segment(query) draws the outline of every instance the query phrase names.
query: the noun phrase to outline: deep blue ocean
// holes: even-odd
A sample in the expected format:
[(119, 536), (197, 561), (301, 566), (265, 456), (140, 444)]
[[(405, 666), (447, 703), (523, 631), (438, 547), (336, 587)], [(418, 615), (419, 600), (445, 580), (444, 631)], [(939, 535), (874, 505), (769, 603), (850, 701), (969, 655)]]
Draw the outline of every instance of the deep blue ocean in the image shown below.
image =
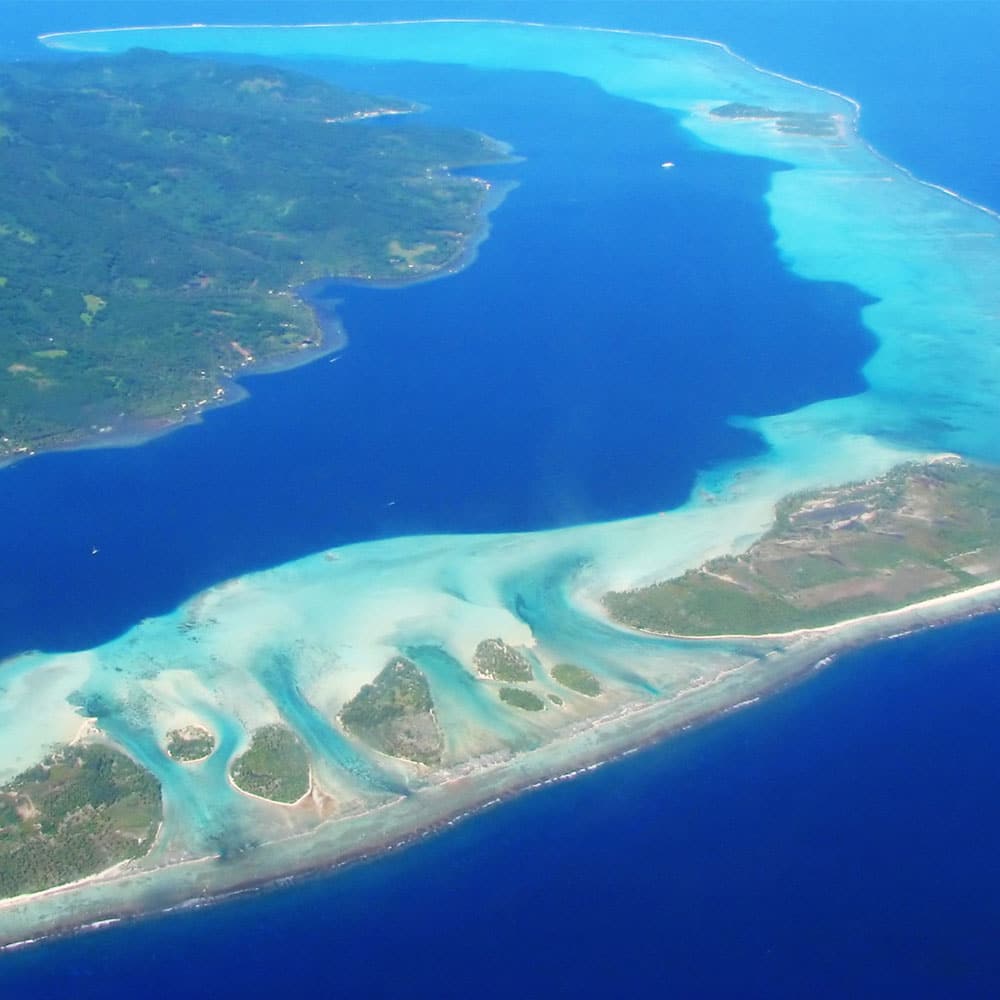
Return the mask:
[[(143, 447), (43, 456), (0, 472), (0, 656), (23, 649), (87, 647), (219, 580), (339, 543), (403, 533), (537, 528), (652, 512), (682, 502), (698, 469), (755, 452), (757, 440), (726, 425), (727, 415), (773, 413), (864, 387), (859, 370), (872, 348), (854, 288), (801, 282), (779, 266), (761, 197), (775, 164), (701, 150), (662, 114), (559, 77), (382, 67), (344, 74), (327, 66), (330, 78), (427, 102), (433, 120), (471, 125), (512, 143), (526, 160), (485, 172), (521, 184), (497, 211), (476, 264), (458, 276), (403, 290), (333, 289), (352, 340), (341, 360), (247, 381), (251, 399)], [(1000, 992), (997, 820), (998, 621), (989, 618), (853, 653), (821, 675), (759, 705), (576, 780), (514, 801), (374, 864), (182, 916), (152, 920), (0, 957), (0, 986), (37, 996), (256, 995), (290, 989), (349, 995), (477, 996), (520, 994), (969, 995)], [(864, 103), (864, 135), (918, 174), (998, 207), (1000, 124), (989, 113), (999, 76), (989, 39), (1000, 26), (1000, 7), (974, 4), (380, 4), (166, 4), (3, 4), (0, 56), (28, 57), (35, 31), (139, 22), (344, 19), (407, 12), (513, 16), (628, 26), (716, 37), (763, 65), (846, 92)], [(664, 179), (664, 158), (692, 165)]]
[[(728, 415), (784, 412), (814, 400), (859, 392), (865, 385), (857, 371), (875, 345), (857, 317), (865, 299), (851, 286), (808, 282), (789, 274), (777, 257), (763, 199), (775, 163), (698, 149), (662, 110), (607, 96), (592, 84), (553, 74), (497, 73), (423, 67), (329, 69), (311, 62), (309, 69), (376, 93), (403, 93), (433, 109), (420, 119), (472, 125), (512, 144), (523, 162), (476, 172), (520, 183), (492, 218), (492, 231), (474, 266), (451, 278), (394, 290), (331, 286), (351, 342), (341, 360), (245, 380), (250, 400), (207, 416), (203, 423), (137, 448), (45, 455), (5, 473), (4, 514), (28, 529), (0, 538), (0, 552), (11, 571), (0, 582), (0, 655), (28, 648), (82, 648), (106, 640), (141, 618), (164, 612), (211, 583), (344, 542), (401, 534), (536, 529), (654, 512), (685, 501), (698, 469), (759, 450), (757, 437), (727, 425)], [(665, 158), (682, 159), (686, 169), (667, 175), (659, 166)]]

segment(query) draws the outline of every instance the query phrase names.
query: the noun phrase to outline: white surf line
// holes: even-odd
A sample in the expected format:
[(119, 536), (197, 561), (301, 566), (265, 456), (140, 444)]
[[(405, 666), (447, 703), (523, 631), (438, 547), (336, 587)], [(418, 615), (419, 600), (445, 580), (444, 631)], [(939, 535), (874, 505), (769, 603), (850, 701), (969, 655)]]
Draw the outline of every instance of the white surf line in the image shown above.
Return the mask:
[(581, 31), (691, 42), (716, 47), (756, 72), (843, 100), (854, 108), (853, 131), (866, 148), (879, 159), (897, 169), (911, 180), (937, 191), (995, 219), (1000, 220), (1000, 212), (970, 199), (943, 185), (920, 178), (909, 169), (881, 152), (860, 135), (858, 128), (862, 112), (862, 104), (847, 94), (760, 66), (734, 50), (727, 44), (717, 40), (693, 36), (619, 28), (558, 24), (510, 19), (432, 18), (428, 19), (397, 19), (381, 21), (314, 22), (302, 23), (203, 23), (127, 26), (43, 33), (35, 37), (41, 42), (62, 37), (163, 30), (238, 29), (298, 29), (407, 26), (425, 24), (485, 24)]

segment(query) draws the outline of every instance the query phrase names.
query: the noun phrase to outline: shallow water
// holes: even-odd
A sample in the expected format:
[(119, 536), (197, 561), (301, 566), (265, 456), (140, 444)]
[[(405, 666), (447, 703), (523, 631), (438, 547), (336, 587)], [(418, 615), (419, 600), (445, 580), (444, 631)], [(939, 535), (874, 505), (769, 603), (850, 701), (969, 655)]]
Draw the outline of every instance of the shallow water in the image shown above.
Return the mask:
[(998, 673), (989, 667), (1000, 652), (994, 622), (981, 621), (857, 652), (809, 682), (741, 712), (580, 778), (509, 802), (381, 861), (297, 886), (3, 956), (0, 983), (48, 997), (71, 985), (77, 997), (128, 996), (158, 979), (165, 987), (152, 995), (231, 996), (239, 991), (314, 990), (320, 979), (347, 993), (443, 996), (506, 996), (529, 987), (532, 994), (670, 989), (691, 995), (824, 996), (895, 991), (916, 995), (986, 995), (996, 983), (997, 870), (992, 835)]
[[(399, 291), (334, 288), (351, 341), (340, 361), (246, 380), (250, 399), (143, 448), (42, 456), (8, 470), (4, 514), (26, 529), (0, 538), (0, 553), (9, 572), (0, 583), (0, 655), (28, 648), (86, 648), (220, 580), (337, 544), (398, 534), (535, 529), (649, 513), (683, 502), (698, 470), (760, 451), (757, 435), (727, 425), (729, 415), (774, 413), (864, 388), (858, 370), (874, 344), (857, 316), (864, 299), (849, 287), (800, 281), (781, 267), (762, 200), (776, 164), (701, 149), (665, 112), (609, 97), (584, 82), (548, 74), (483, 73), (453, 68), (329, 69), (311, 63), (308, 68), (378, 92), (402, 92), (433, 107), (428, 118), (478, 127), (513, 143), (526, 161), (486, 173), (521, 183), (491, 218), (492, 230), (473, 267), (454, 277)], [(667, 154), (685, 163), (670, 175), (658, 166)]]
[[(792, 700), (794, 715), (805, 723), (789, 732), (780, 729), (780, 711), (768, 711), (776, 701), (738, 719), (745, 729), (730, 720), (695, 738), (702, 749), (718, 738), (717, 771), (706, 765), (705, 757), (685, 758), (682, 744), (670, 744), (657, 755), (631, 759), (625, 770), (598, 772), (609, 776), (608, 784), (594, 784), (602, 806), (586, 808), (578, 798), (544, 797), (553, 807), (551, 815), (522, 803), (475, 821), (492, 845), (509, 838), (519, 877), (514, 880), (497, 866), (485, 883), (451, 882), (447, 870), (457, 849), (454, 838), (429, 855), (415, 851), (405, 856), (418, 859), (408, 875), (393, 861), (356, 874), (357, 882), (325, 884), (323, 900), (348, 898), (348, 907), (328, 911), (342, 933), (359, 932), (368, 925), (359, 908), (387, 897), (377, 893), (403, 878), (406, 889), (440, 901), (431, 939), (412, 928), (412, 910), (400, 896), (393, 897), (402, 910), (380, 910), (380, 934), (372, 934), (381, 947), (405, 939), (417, 947), (407, 953), (412, 980), (427, 989), (439, 981), (440, 962), (449, 960), (433, 944), (455, 918), (465, 927), (471, 915), (475, 926), (497, 926), (513, 914), (522, 918), (526, 900), (532, 901), (540, 937), (553, 943), (542, 955), (532, 955), (532, 965), (546, 983), (575, 982), (592, 988), (599, 978), (649, 989), (653, 985), (718, 983), (720, 989), (738, 982), (767, 983), (772, 996), (779, 978), (800, 985), (811, 980), (815, 990), (815, 969), (823, 969), (828, 993), (858, 982), (913, 986), (930, 981), (972, 983), (985, 976), (988, 956), (980, 930), (997, 916), (976, 892), (974, 878), (960, 865), (950, 865), (939, 892), (928, 891), (928, 867), (937, 863), (928, 849), (934, 837), (910, 838), (912, 823), (895, 833), (890, 816), (878, 807), (882, 789), (859, 795), (858, 775), (873, 775), (872, 782), (893, 779), (894, 794), (909, 787), (907, 816), (919, 815), (922, 828), (949, 831), (962, 842), (962, 858), (990, 885), (989, 861), (982, 852), (969, 811), (953, 821), (935, 802), (934, 791), (955, 785), (955, 776), (947, 769), (948, 753), (935, 753), (927, 732), (926, 714), (914, 721), (921, 711), (941, 708), (949, 745), (966, 736), (972, 757), (988, 744), (989, 712), (984, 713), (987, 725), (964, 728), (957, 720), (973, 705), (995, 705), (985, 657), (953, 658), (950, 642), (985, 646), (992, 628), (988, 623), (945, 634), (958, 638), (915, 640), (908, 659), (891, 647), (861, 657), (866, 670), (844, 671), (849, 678), (841, 706), (846, 714), (838, 725), (837, 698), (817, 682), (800, 690), (825, 700), (813, 702)], [(847, 433), (875, 433), (892, 441), (923, 447), (951, 446), (955, 441), (982, 447), (987, 454), (993, 440), (988, 384), (969, 394), (968, 380), (955, 375), (979, 370), (987, 380), (996, 368), (986, 352), (991, 343), (976, 326), (982, 315), (968, 308), (961, 316), (969, 335), (943, 345), (933, 342), (934, 322), (913, 327), (914, 313), (889, 313), (889, 321), (879, 328), (885, 359), (867, 370), (876, 392), (859, 401), (830, 404), (789, 418), (762, 423), (775, 449), (758, 467), (773, 478), (757, 489), (764, 498), (788, 481), (789, 468), (797, 467), (806, 478), (817, 475), (816, 466), (829, 457), (831, 470), (845, 468), (851, 455), (863, 455), (862, 442), (836, 441)], [(433, 576), (435, 591), (461, 594), (468, 601), (481, 599), (493, 576), (499, 581), (492, 599), (530, 623), (542, 645), (564, 643), (579, 651), (597, 648), (610, 637), (576, 613), (567, 594), (574, 564), (564, 553), (583, 552), (606, 567), (613, 565), (616, 547), (623, 556), (637, 546), (605, 532), (598, 539), (583, 532), (566, 545), (554, 539), (526, 569), (504, 557), (471, 548), (478, 570), (464, 574), (449, 563)], [(802, 221), (801, 208), (805, 203), (793, 183), (817, 168), (802, 164), (798, 172), (777, 174), (769, 205), (782, 237), (781, 252), (800, 269), (825, 276), (834, 239), (819, 248), (825, 252), (811, 257), (804, 250), (816, 233), (816, 219)], [(883, 732), (886, 718), (882, 702), (871, 717), (859, 711), (887, 663), (893, 678), (903, 677), (901, 658), (907, 660), (906, 682), (887, 691), (898, 699), (905, 692), (912, 712), (900, 711), (898, 738), (883, 739), (876, 750), (861, 737)], [(494, 948), (478, 939), (459, 962), (450, 948), (449, 984), (466, 983), (473, 968), (480, 986), (484, 970), (493, 973), (484, 990), (512, 985), (498, 956), (516, 946), (516, 940)], [(855, 192), (875, 220), (867, 231), (870, 239), (886, 239), (928, 211), (921, 197), (904, 204), (905, 210), (885, 228), (885, 182), (881, 188), (867, 187)], [(927, 656), (931, 664), (964, 663), (970, 689), (984, 681), (970, 701), (961, 687), (956, 695), (954, 716), (941, 696), (942, 674), (931, 671), (916, 678), (930, 677), (934, 691), (923, 696), (912, 672)], [(910, 254), (907, 272), (894, 271), (892, 254), (865, 262), (865, 280), (898, 290), (934, 266), (933, 253)], [(937, 267), (938, 301), (928, 303), (933, 310), (964, 296), (963, 305), (977, 307), (978, 275), (983, 262), (976, 257), (972, 274)], [(616, 643), (608, 642), (598, 667), (627, 684), (626, 664), (634, 658), (641, 662), (644, 648), (654, 660), (656, 643), (615, 637)], [(363, 949), (354, 972), (344, 963), (338, 971), (341, 983), (362, 986), (374, 973)], [(651, 760), (657, 757), (652, 785), (669, 790), (658, 796), (636, 779), (643, 768), (628, 770), (634, 760)], [(971, 920), (963, 935), (952, 934), (936, 915), (956, 909)], [(875, 756), (883, 761), (887, 742), (906, 751), (886, 772), (870, 765)], [(578, 822), (586, 834), (579, 853), (568, 852), (563, 866), (558, 860)], [(581, 870), (593, 879), (596, 870), (602, 890), (591, 896), (575, 891)], [(839, 816), (839, 804), (850, 800), (846, 822), (838, 828), (820, 806), (832, 802)], [(307, 951), (315, 928), (298, 925), (287, 930)], [(931, 227), (931, 237), (945, 239), (956, 218), (934, 215), (941, 228)], [(755, 781), (772, 794), (741, 794), (741, 780), (747, 780), (747, 768)], [(929, 751), (917, 759), (906, 737), (915, 730)], [(406, 547), (389, 545), (378, 557), (391, 564), (394, 550), (400, 563), (405, 561)], [(496, 215), (498, 239), (501, 221), (528, 187), (526, 183)], [(466, 904), (468, 890), (475, 901), (485, 895), (486, 912), (477, 916)], [(826, 769), (832, 745), (843, 768), (840, 778)], [(277, 896), (264, 900), (269, 918), (279, 917), (282, 904)], [(915, 766), (922, 777), (914, 788), (899, 780)], [(865, 930), (852, 938), (844, 938), (843, 927), (857, 920)], [(831, 733), (851, 732), (850, 749), (831, 741)], [(576, 928), (592, 944), (585, 957), (575, 943)], [(689, 512), (695, 525), (698, 539), (691, 548), (706, 544), (695, 510)], [(798, 816), (788, 803), (805, 792), (804, 812)], [(374, 978), (384, 989), (391, 988), (392, 968)], [(919, 886), (921, 900), (934, 899), (932, 906), (913, 906), (914, 886)], [(149, 924), (167, 935), (184, 933), (170, 924)], [(528, 490), (510, 492), (518, 511)], [(943, 375), (920, 365), (929, 359), (930, 368), (948, 362)], [(220, 913), (214, 926), (225, 938), (225, 917)], [(237, 939), (245, 932), (236, 916), (231, 930)], [(873, 453), (867, 460), (875, 467), (887, 457)], [(733, 470), (724, 466), (717, 475), (725, 483)], [(361, 341), (357, 340), (345, 359), (332, 368), (344, 366)], [(864, 875), (857, 882), (843, 876), (855, 870)], [(895, 862), (902, 844), (906, 848), (902, 867)], [(822, 859), (817, 844), (827, 846), (831, 856)], [(716, 960), (721, 951), (729, 959), (721, 969)], [(620, 480), (622, 494), (629, 493), (627, 476)], [(688, 782), (676, 767), (690, 766)], [(86, 957), (81, 959), (84, 977), (90, 976)], [(674, 799), (681, 801), (680, 813), (672, 813)], [(420, 295), (432, 286), (399, 295)], [(823, 441), (824, 454), (817, 456), (817, 440)], [(893, 255), (898, 251), (899, 239), (892, 239)], [(487, 265), (490, 242), (480, 263)], [(920, 944), (927, 939), (935, 943), (929, 950)], [(635, 870), (624, 864), (635, 855)], [(936, 776), (928, 761), (942, 767)], [(554, 839), (553, 851), (540, 847)], [(643, 914), (639, 925), (627, 918)], [(639, 455), (650, 466), (648, 450)], [(612, 946), (601, 949), (597, 943), (610, 941)], [(589, 520), (584, 514), (565, 520)], [(479, 840), (472, 853), (485, 849)], [(962, 332), (950, 321), (946, 329)], [(791, 188), (781, 189), (785, 180), (793, 182)], [(921, 311), (926, 311), (928, 301), (920, 300)], [(661, 555), (677, 542), (657, 550)], [(877, 826), (865, 826), (865, 815)], [(957, 805), (971, 808), (972, 799)], [(853, 292), (855, 306), (863, 301)], [(664, 934), (674, 945), (664, 946)], [(122, 943), (137, 939), (122, 935)], [(928, 822), (936, 814), (940, 824)], [(836, 226), (827, 235), (838, 236)], [(606, 810), (607, 823), (599, 821)], [(829, 347), (828, 335), (821, 346)]]

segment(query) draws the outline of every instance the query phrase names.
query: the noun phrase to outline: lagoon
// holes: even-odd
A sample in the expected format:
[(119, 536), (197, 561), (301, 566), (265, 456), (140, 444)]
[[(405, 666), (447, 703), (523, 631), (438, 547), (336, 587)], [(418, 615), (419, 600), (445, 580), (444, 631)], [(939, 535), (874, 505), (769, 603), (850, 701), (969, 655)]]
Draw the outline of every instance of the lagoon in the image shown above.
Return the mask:
[[(866, 298), (845, 285), (802, 281), (782, 267), (762, 198), (780, 163), (723, 154), (700, 146), (666, 112), (607, 96), (590, 84), (559, 75), (366, 66), (360, 70), (309, 63), (308, 70), (374, 93), (403, 93), (430, 106), (428, 120), (473, 126), (513, 144), (523, 163), (478, 172), (520, 184), (492, 215), (492, 230), (471, 268), (446, 280), (392, 290), (330, 286), (351, 343), (339, 361), (243, 380), (251, 398), (143, 447), (42, 455), (5, 472), (4, 513), (24, 529), (0, 538), (0, 554), (9, 571), (0, 583), (0, 656), (33, 649), (85, 649), (221, 580), (336, 545), (374, 538), (423, 533), (534, 530), (654, 513), (685, 501), (698, 471), (762, 451), (758, 435), (727, 425), (731, 415), (762, 416), (863, 389), (859, 370), (875, 346), (859, 315)], [(667, 154), (682, 165), (669, 173), (659, 166)]]
[[(630, 964), (630, 968), (638, 972), (638, 982), (651, 983), (655, 981), (656, 971), (655, 963), (651, 964), (647, 962), (637, 961)], [(699, 777), (704, 779), (707, 783), (707, 784), (701, 787), (712, 788), (725, 787), (725, 780), (721, 775), (718, 777), (713, 777), (711, 772), (707, 771), (699, 771)], [(706, 883), (705, 881), (699, 881), (690, 887), (690, 891), (687, 897), (689, 900), (697, 898), (698, 893), (703, 893)], [(738, 748), (740, 739), (746, 739), (745, 733), (743, 737), (738, 737), (727, 744), (727, 752), (729, 761), (733, 759), (733, 754), (736, 753)], [(782, 897), (767, 897), (772, 900), (772, 909), (775, 913), (780, 905), (779, 900)], [(552, 592), (547, 588), (543, 588), (541, 592), (541, 597), (550, 600), (552, 599)], [(636, 905), (641, 909), (641, 905), (639, 902), (639, 897), (637, 893), (631, 893), (631, 902)], [(965, 955), (965, 958), (960, 958), (959, 962), (960, 966), (965, 961), (965, 967), (969, 968), (969, 961), (968, 957), (969, 951), (967, 947)], [(642, 856), (647, 864), (648, 864), (652, 856), (650, 852), (646, 851), (647, 852), (642, 852)], [(872, 963), (869, 967), (869, 971), (875, 971), (878, 967), (878, 963), (872, 958)], [(772, 818), (769, 814), (768, 821), (768, 828), (769, 830), (774, 828), (774, 823)], [(736, 949), (733, 953), (733, 958), (738, 954), (745, 958), (747, 957), (747, 954)], [(688, 924), (684, 925), (688, 930), (693, 926), (697, 926), (698, 922), (694, 920), (693, 924)], [(718, 807), (713, 813), (710, 809), (708, 814), (718, 816), (720, 811)], [(661, 809), (656, 816), (662, 822), (664, 815)], [(724, 892), (724, 889), (721, 883), (716, 883), (720, 892)], [(939, 646), (936, 652), (940, 660), (942, 650)], [(661, 912), (661, 918), (659, 923), (653, 922), (658, 926), (664, 926)], [(848, 955), (854, 955), (854, 960), (857, 961), (858, 957), (848, 949)], [(773, 861), (768, 866), (768, 871), (773, 871)], [(837, 949), (842, 956), (845, 953), (842, 947)], [(345, 362), (340, 362), (334, 366), (335, 368), (342, 364), (346, 363), (347, 358), (345, 356)], [(548, 620), (552, 620), (552, 612), (547, 613)], [(929, 923), (925, 921), (923, 925), (925, 927), (930, 927)], [(974, 942), (976, 939), (974, 935), (968, 939)], [(648, 906), (646, 912), (656, 912), (655, 910), (651, 910)], [(867, 680), (863, 681), (859, 681), (858, 683), (868, 684)], [(606, 972), (611, 973), (611, 967), (609, 965)], [(592, 928), (594, 925), (588, 922), (587, 926)], [(774, 730), (757, 730), (757, 732), (770, 731)], [(872, 926), (878, 926), (873, 919)], [(642, 974), (644, 972), (646, 973), (646, 977), (644, 980)], [(764, 955), (768, 954), (767, 949), (764, 949)], [(861, 912), (867, 912), (862, 906)], [(707, 937), (714, 939), (710, 933)], [(890, 966), (883, 966), (883, 968), (891, 968), (891, 964)], [(523, 594), (523, 588), (518, 592)], [(787, 969), (790, 967), (786, 964), (784, 967)], [(761, 941), (761, 948), (765, 942)], [(889, 953), (891, 954), (893, 950), (889, 949)], [(670, 926), (669, 921), (668, 921), (666, 926)], [(857, 675), (853, 675), (857, 681)], [(759, 719), (763, 717), (759, 716), (755, 717)], [(788, 936), (784, 940), (789, 941)], [(620, 972), (617, 966), (614, 967)], [(982, 637), (980, 635), (980, 641), (982, 641)], [(738, 838), (733, 838), (733, 840), (738, 840)], [(744, 855), (744, 857), (748, 857), (750, 855)], [(691, 940), (688, 938), (683, 938), (686, 940)], [(528, 606), (530, 609), (530, 600)], [(730, 814), (730, 819), (732, 818), (732, 814)], [(534, 829), (538, 829), (537, 825)], [(771, 927), (775, 925), (767, 925)], [(812, 689), (811, 684), (809, 689)], [(743, 967), (741, 962), (740, 967)], [(676, 972), (676, 965), (674, 970)]]

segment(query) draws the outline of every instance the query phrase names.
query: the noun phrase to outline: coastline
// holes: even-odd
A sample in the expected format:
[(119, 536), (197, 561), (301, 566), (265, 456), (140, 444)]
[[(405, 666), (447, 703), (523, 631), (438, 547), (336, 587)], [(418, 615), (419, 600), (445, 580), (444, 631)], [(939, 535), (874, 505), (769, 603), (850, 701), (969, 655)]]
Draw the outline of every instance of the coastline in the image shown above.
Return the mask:
[(827, 635), (847, 628), (877, 621), (890, 621), (895, 618), (922, 612), (935, 607), (945, 607), (963, 599), (976, 599), (995, 594), (1000, 607), (1000, 579), (962, 590), (930, 598), (897, 608), (842, 620), (828, 625), (803, 628), (783, 632), (761, 633), (725, 633), (698, 635), (664, 632), (623, 625), (608, 616), (607, 623), (624, 630), (651, 636), (692, 642), (767, 641), (792, 641), (806, 637)]
[(860, 135), (860, 123), (863, 109), (860, 101), (842, 92), (815, 84), (759, 65), (721, 41), (702, 37), (632, 29), (530, 21), (500, 18), (405, 18), (380, 21), (312, 22), (308, 23), (225, 23), (196, 23), (161, 25), (137, 25), (42, 33), (36, 37), (45, 46), (59, 48), (59, 44), (51, 45), (60, 38), (158, 30), (249, 29), (334, 28), (429, 24), (490, 24), (601, 33), (689, 42), (715, 47), (755, 72), (843, 100), (852, 107), (851, 132), (873, 155), (906, 175), (908, 179), (944, 194), (994, 218), (1000, 219), (1000, 211), (967, 198), (955, 190), (921, 178), (904, 166), (882, 153)]
[[(483, 182), (483, 191), (472, 230), (452, 257), (429, 272), (384, 279), (351, 276), (323, 275), (275, 294), (291, 296), (309, 310), (313, 327), (320, 341), (317, 346), (297, 349), (258, 361), (244, 361), (237, 367), (223, 372), (205, 399), (180, 403), (175, 416), (141, 417), (122, 415), (116, 424), (99, 428), (79, 428), (52, 441), (0, 456), (0, 472), (24, 460), (44, 454), (138, 447), (178, 430), (201, 423), (204, 414), (241, 403), (249, 397), (251, 391), (240, 381), (247, 376), (262, 376), (291, 371), (344, 351), (349, 343), (349, 336), (334, 306), (317, 306), (308, 293), (310, 287), (350, 286), (390, 290), (414, 286), (458, 274), (475, 262), (479, 246), (490, 236), (490, 214), (499, 208), (508, 194), (518, 186), (518, 181)], [(506, 144), (490, 139), (501, 159), (489, 162), (505, 164), (518, 161)]]
[[(692, 685), (663, 700), (622, 704), (603, 716), (571, 725), (537, 749), (516, 753), (498, 763), (473, 761), (442, 770), (408, 797), (372, 807), (363, 813), (321, 821), (316, 827), (279, 840), (263, 842), (245, 856), (225, 863), (218, 854), (184, 859), (145, 869), (140, 862), (125, 863), (61, 887), (0, 901), (0, 953), (58, 937), (188, 908), (198, 907), (307, 878), (326, 877), (342, 869), (407, 846), (521, 794), (576, 778), (666, 739), (752, 705), (835, 664), (839, 657), (856, 648), (1000, 611), (1000, 582), (940, 597), (891, 612), (852, 620), (822, 629), (787, 635), (789, 644), (777, 647), (762, 637), (750, 637), (748, 652), (759, 646), (746, 660), (706, 683)], [(48, 914), (31, 913), (44, 903), (60, 903)], [(272, 849), (289, 848), (288, 856), (266, 856)]]
[[(0, 471), (36, 456), (51, 454), (139, 447), (183, 428), (200, 424), (205, 414), (236, 405), (249, 398), (250, 392), (241, 382), (242, 377), (271, 374), (293, 370), (342, 351), (348, 344), (346, 333), (341, 328), (322, 333), (323, 342), (317, 347), (302, 350), (263, 362), (243, 365), (222, 377), (219, 385), (205, 401), (186, 404), (183, 411), (175, 418), (165, 416), (153, 418), (123, 417), (116, 428), (78, 431), (78, 436), (69, 436), (54, 443), (11, 455), (0, 456)], [(332, 314), (326, 320), (339, 326), (339, 320)]]
[[(418, 806), (405, 813), (395, 842), (390, 831), (380, 831), (384, 844), (375, 836), (370, 842), (339, 846), (341, 853), (303, 868), (301, 876), (338, 868), (397, 848), (519, 793), (569, 778), (631, 753), (641, 746), (745, 706), (830, 664), (833, 658), (854, 647), (994, 610), (994, 604), (980, 600), (977, 587), (892, 611), (841, 622), (817, 629), (752, 636), (742, 635), (695, 637), (675, 637), (682, 641), (737, 641), (750, 650), (760, 648), (759, 656), (750, 659), (734, 673), (673, 696), (667, 701), (633, 706), (632, 710), (612, 713), (585, 725), (570, 727), (553, 744), (472, 773), (458, 774), (441, 782), (441, 788), (458, 789), (458, 800), (470, 803), (464, 811), (453, 815), (442, 813), (442, 818), (422, 817), (425, 823), (404, 831), (405, 821)], [(209, 896), (195, 895), (177, 906), (193, 905), (288, 880), (287, 873), (263, 877), (263, 882), (246, 881), (245, 887), (227, 891), (224, 887)], [(755, 679), (750, 690), (735, 690), (727, 700), (712, 699), (709, 694), (720, 694), (719, 683), (727, 686), (752, 674)], [(53, 934), (104, 925), (122, 919), (122, 913), (75, 925), (69, 917), (64, 930), (54, 929)], [(112, 886), (125, 883), (132, 877), (140, 881), (147, 873), (137, 871), (106, 882)], [(207, 869), (212, 858), (204, 858), (182, 863)], [(547, 777), (538, 777), (547, 761), (553, 765)], [(303, 834), (289, 839), (297, 844), (314, 834)], [(384, 815), (390, 811), (387, 805), (370, 811)], [(446, 275), (437, 273), (414, 280), (428, 280)], [(146, 912), (139, 898), (134, 913)], [(790, 643), (790, 648), (774, 650), (775, 644)], [(161, 869), (166, 877), (180, 866)], [(579, 739), (584, 733), (591, 742), (580, 745)], [(440, 800), (427, 789), (432, 805)], [(112, 898), (107, 904), (107, 913), (114, 913)], [(0, 904), (0, 929), (3, 925), (4, 907)], [(559, 760), (558, 748), (570, 750)], [(704, 700), (720, 702), (716, 706), (702, 704)], [(568, 770), (578, 757), (580, 765)], [(33, 897), (21, 898), (27, 906)], [(442, 809), (450, 803), (446, 800), (439, 803)], [(659, 632), (645, 634), (663, 638)], [(813, 659), (825, 648), (831, 650)], [(894, 625), (903, 631), (889, 631)], [(479, 784), (478, 790), (466, 786)]]

